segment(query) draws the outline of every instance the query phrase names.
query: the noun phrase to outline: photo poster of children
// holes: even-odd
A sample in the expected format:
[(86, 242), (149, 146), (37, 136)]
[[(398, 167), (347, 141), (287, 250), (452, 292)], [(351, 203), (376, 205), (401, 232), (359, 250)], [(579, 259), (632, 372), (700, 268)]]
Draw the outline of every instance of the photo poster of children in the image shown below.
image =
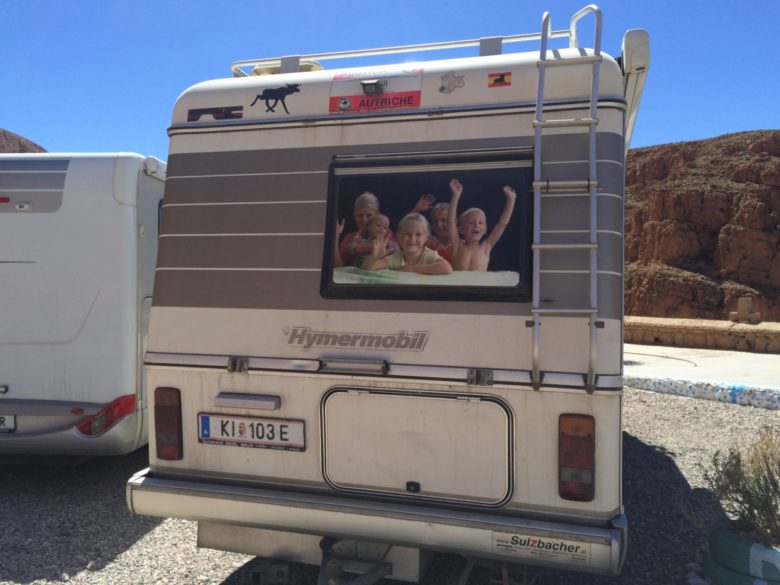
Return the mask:
[(427, 219), (431, 237), (429, 247), (437, 250), (447, 259), (447, 223), (440, 220), (453, 211), (447, 208), (452, 198), (451, 181), (457, 178), (463, 190), (458, 202), (457, 217), (469, 210), (478, 209), (483, 211), (487, 222), (485, 240), (497, 224), (507, 205), (506, 186), (516, 194), (508, 224), (490, 252), (488, 271), (513, 271), (519, 273), (521, 281), (527, 282), (530, 275), (532, 224), (532, 170), (528, 165), (493, 168), (455, 168), (448, 164), (445, 170), (398, 171), (390, 167), (387, 172), (377, 171), (375, 167), (367, 174), (349, 173), (335, 176), (335, 212), (334, 223), (343, 222), (333, 233), (339, 240), (344, 257), (342, 265), (350, 265), (350, 252), (353, 266), (359, 266), (359, 260), (355, 255), (356, 240), (370, 240), (370, 228), (368, 224), (374, 215), (382, 215), (389, 219), (389, 238), (395, 243), (398, 224), (408, 213), (419, 212)]

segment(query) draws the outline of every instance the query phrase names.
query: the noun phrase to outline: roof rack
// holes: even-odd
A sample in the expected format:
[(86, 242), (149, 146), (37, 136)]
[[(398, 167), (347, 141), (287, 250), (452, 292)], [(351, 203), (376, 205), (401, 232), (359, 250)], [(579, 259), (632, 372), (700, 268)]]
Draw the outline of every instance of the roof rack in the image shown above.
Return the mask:
[[(410, 53), (440, 50), (447, 50), (479, 46), (479, 56), (495, 55), (502, 54), (503, 44), (541, 40), (542, 32), (518, 35), (490, 37), (477, 39), (368, 49), (260, 59), (236, 61), (231, 66), (233, 77), (245, 77), (259, 75), (321, 70), (320, 61), (384, 55)], [(568, 38), (570, 48), (578, 48), (576, 25), (579, 19), (593, 9), (599, 10), (595, 5), (589, 5), (571, 17), (569, 29), (563, 30), (549, 31), (545, 38)]]

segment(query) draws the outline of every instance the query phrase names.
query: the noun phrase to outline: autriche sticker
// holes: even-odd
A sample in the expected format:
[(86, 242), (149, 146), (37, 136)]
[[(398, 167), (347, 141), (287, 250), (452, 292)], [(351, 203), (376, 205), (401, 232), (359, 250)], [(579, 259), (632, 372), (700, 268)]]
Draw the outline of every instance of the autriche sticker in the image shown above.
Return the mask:
[[(406, 69), (389, 69), (385, 70), (380, 68), (353, 72), (335, 74), (332, 80), (329, 107), (329, 113), (347, 114), (376, 111), (419, 108), (421, 104), (423, 70), (418, 68)], [(376, 93), (369, 95), (365, 93), (362, 83), (370, 81), (378, 87)]]

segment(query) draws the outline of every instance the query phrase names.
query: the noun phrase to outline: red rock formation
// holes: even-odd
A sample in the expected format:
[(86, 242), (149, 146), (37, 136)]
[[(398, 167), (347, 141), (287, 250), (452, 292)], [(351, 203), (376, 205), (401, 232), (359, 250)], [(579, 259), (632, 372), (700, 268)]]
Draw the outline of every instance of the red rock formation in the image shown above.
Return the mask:
[(625, 233), (626, 283), (625, 310), (629, 315), (726, 319), (740, 296), (751, 296), (763, 320), (780, 321), (780, 131), (756, 131), (727, 135), (707, 140), (656, 146), (631, 150), (627, 161)]
[(31, 141), (16, 134), (2, 129), (0, 129), (0, 153), (13, 153), (36, 152), (46, 152), (46, 150)]

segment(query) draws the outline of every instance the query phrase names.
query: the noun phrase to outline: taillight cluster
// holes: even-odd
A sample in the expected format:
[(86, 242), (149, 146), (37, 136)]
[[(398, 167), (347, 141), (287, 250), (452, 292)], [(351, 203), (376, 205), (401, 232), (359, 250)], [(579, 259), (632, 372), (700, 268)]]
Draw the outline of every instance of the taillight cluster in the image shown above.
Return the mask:
[(562, 414), (559, 418), (558, 458), (559, 464), (559, 494), (561, 498), (576, 501), (593, 501), (595, 491), (595, 421), (592, 416), (579, 414)]
[(158, 459), (167, 460), (179, 460), (183, 458), (182, 433), (181, 395), (180, 389), (168, 387), (157, 387), (154, 393), (154, 424), (156, 444), (156, 454)]
[[(136, 398), (135, 394), (120, 396), (97, 413), (76, 426), (79, 432), (87, 436), (93, 437), (101, 434), (110, 428), (122, 418), (135, 411), (136, 405)], [(79, 414), (78, 409), (73, 409), (74, 414)]]

